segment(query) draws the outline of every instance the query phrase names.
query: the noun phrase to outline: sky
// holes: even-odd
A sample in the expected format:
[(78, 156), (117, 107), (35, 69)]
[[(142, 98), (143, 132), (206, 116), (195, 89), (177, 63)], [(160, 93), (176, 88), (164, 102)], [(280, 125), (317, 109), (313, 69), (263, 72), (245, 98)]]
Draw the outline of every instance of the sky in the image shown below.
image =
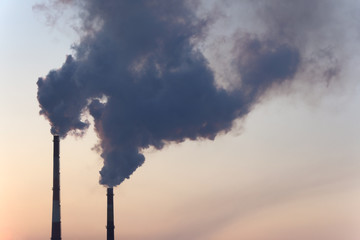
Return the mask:
[[(358, 83), (359, 69), (359, 15), (360, 5), (357, 1), (347, 0), (340, 4), (333, 1), (317, 1), (311, 6), (308, 1), (286, 5), (282, 0), (264, 1), (223, 1), (214, 0), (203, 2), (196, 10), (199, 16), (211, 16), (206, 23), (204, 35), (199, 36), (196, 43), (213, 72), (219, 88), (238, 89), (238, 73), (252, 68), (246, 56), (253, 56), (247, 44), (256, 40), (275, 51), (280, 46), (293, 46), (304, 56), (295, 76), (285, 75), (293, 81), (280, 82), (281, 87), (270, 88), (255, 99), (248, 112), (233, 121), (231, 129), (217, 132), (214, 139), (205, 135), (200, 139), (166, 143), (161, 149), (151, 144), (149, 148), (140, 149), (146, 160), (133, 174), (114, 189), (115, 219), (115, 237), (119, 239), (196, 240), (244, 239), (249, 240), (326, 240), (358, 240), (360, 216), (360, 151), (358, 147), (360, 140), (360, 87)], [(66, 4), (56, 8), (47, 2), (28, 0), (13, 1), (3, 0), (0, 4), (0, 106), (2, 111), (0, 122), (0, 239), (9, 240), (49, 239), (51, 231), (52, 169), (52, 137), (49, 121), (39, 114), (38, 89), (37, 82), (39, 77), (45, 78), (50, 70), (61, 68), (69, 54), (76, 55), (73, 45), (81, 46), (81, 39), (85, 39), (80, 19), (76, 17), (78, 9)], [(99, 141), (93, 118), (88, 116), (90, 125), (83, 137), (70, 134), (60, 141), (62, 239), (87, 240), (104, 238), (106, 221), (106, 188), (99, 183), (103, 160), (97, 151), (92, 150)], [(234, 63), (241, 65), (239, 69), (232, 69)]]

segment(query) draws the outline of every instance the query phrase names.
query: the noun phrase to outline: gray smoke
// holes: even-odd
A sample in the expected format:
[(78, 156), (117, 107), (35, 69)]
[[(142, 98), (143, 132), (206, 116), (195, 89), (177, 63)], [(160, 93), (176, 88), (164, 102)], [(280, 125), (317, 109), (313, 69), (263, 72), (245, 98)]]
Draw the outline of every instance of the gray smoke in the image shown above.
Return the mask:
[[(100, 140), (98, 148), (104, 161), (104, 166), (100, 172), (101, 176), (100, 183), (111, 187), (119, 184), (131, 175), (145, 160), (142, 150), (152, 146), (160, 150), (165, 144), (173, 142), (178, 143), (186, 140), (213, 139), (220, 133), (225, 133), (231, 130), (234, 120), (245, 117), (267, 90), (294, 78), (303, 61), (302, 52), (304, 47), (296, 41), (298, 33), (285, 22), (291, 19), (300, 26), (301, 18), (297, 15), (280, 14), (281, 6), (271, 9), (271, 2), (284, 5), (287, 1), (256, 1), (261, 8), (257, 9), (267, 21), (263, 24), (269, 31), (261, 36), (256, 34), (234, 35), (232, 63), (238, 74), (239, 87), (232, 90), (217, 87), (214, 72), (206, 58), (197, 46), (205, 39), (213, 21), (212, 16), (200, 17), (196, 12), (201, 5), (196, 1), (172, 0), (86, 0), (80, 1), (57, 1), (63, 4), (73, 4), (81, 9), (82, 27), (83, 35), (80, 42), (74, 46), (75, 56), (69, 55), (61, 68), (49, 72), (46, 77), (38, 78), (38, 99), (41, 109), (40, 113), (50, 121), (52, 134), (58, 134), (63, 138), (69, 133), (82, 135), (90, 125), (84, 118), (88, 111), (93, 118), (97, 134)], [(286, 5), (294, 10), (299, 8), (298, 1), (290, 1)], [(320, 1), (302, 1), (306, 7)], [(276, 13), (276, 21), (271, 18)]]

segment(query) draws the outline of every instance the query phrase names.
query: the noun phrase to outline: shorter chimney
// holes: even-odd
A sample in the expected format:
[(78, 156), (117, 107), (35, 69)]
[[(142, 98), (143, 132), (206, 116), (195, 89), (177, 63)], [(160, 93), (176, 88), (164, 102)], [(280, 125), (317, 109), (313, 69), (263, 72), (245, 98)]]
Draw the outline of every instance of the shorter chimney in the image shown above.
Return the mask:
[(113, 188), (111, 187), (112, 188), (107, 188), (107, 227), (106, 225), (107, 231), (107, 240), (114, 240), (114, 215), (113, 200), (113, 196), (114, 196), (113, 192)]
[(60, 209), (60, 156), (60, 149), (59, 136), (55, 135), (53, 137), (53, 200), (52, 219), (51, 240), (61, 240), (61, 230)]

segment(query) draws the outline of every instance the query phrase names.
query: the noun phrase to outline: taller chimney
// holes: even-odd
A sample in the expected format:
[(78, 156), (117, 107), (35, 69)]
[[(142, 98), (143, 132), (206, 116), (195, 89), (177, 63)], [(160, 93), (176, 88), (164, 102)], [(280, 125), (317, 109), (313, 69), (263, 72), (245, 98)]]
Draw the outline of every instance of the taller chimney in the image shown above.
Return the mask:
[(61, 231), (60, 210), (60, 170), (59, 161), (60, 157), (59, 136), (55, 135), (54, 134), (53, 141), (53, 200), (52, 219), (52, 223), (51, 240), (61, 240)]
[(112, 188), (107, 188), (107, 227), (106, 225), (107, 231), (107, 240), (114, 240), (114, 217), (113, 198), (113, 188), (111, 187)]

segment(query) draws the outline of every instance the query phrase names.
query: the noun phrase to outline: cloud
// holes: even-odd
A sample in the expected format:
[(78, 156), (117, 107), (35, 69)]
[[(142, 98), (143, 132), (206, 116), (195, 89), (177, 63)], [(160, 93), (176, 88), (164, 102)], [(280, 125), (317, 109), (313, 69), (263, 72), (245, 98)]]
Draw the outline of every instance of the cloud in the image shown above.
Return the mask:
[[(166, 144), (173, 142), (178, 143), (186, 140), (213, 139), (219, 134), (229, 132), (233, 125), (234, 120), (245, 117), (267, 91), (293, 79), (306, 67), (308, 46), (318, 43), (319, 39), (324, 39), (323, 30), (336, 5), (322, 1), (254, 1), (255, 11), (263, 21), (262, 25), (265, 30), (262, 34), (256, 33), (239, 33), (229, 36), (233, 44), (229, 59), (237, 77), (236, 88), (226, 90), (217, 86), (216, 74), (199, 46), (209, 38), (214, 21), (213, 12), (199, 16), (198, 11), (202, 6), (199, 1), (169, 0), (110, 1), (90, 0), (86, 1), (56, 1), (52, 4), (70, 4), (80, 8), (80, 17), (82, 21), (82, 37), (80, 42), (74, 46), (75, 56), (69, 55), (61, 68), (49, 72), (46, 77), (38, 78), (38, 98), (42, 114), (50, 121), (52, 133), (65, 137), (68, 133), (83, 134), (90, 125), (85, 118), (87, 112), (94, 118), (96, 131), (100, 140), (99, 147), (105, 165), (100, 172), (101, 176), (100, 183), (109, 186), (118, 185), (132, 174), (146, 160), (141, 151), (151, 146), (160, 149)], [(321, 69), (323, 78), (335, 78), (342, 67), (326, 64)], [(339, 60), (329, 62), (338, 64)]]

